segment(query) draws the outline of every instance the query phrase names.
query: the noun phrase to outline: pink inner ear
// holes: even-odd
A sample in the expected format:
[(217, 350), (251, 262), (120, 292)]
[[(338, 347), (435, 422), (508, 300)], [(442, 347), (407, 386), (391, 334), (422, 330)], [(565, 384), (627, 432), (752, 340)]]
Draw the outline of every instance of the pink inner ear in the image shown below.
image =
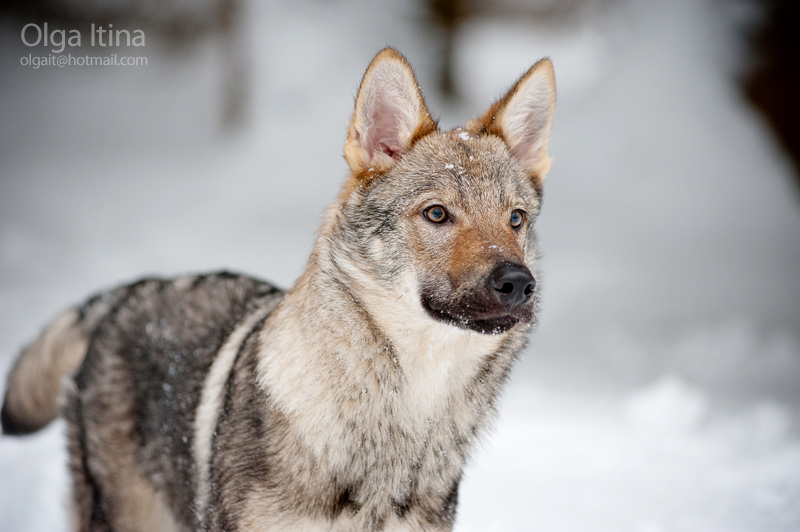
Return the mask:
[(513, 156), (522, 161), (527, 161), (535, 157), (541, 149), (546, 139), (548, 122), (546, 118), (545, 111), (534, 108), (519, 123), (514, 124), (516, 137), (512, 141), (511, 152)]
[(365, 145), (371, 161), (376, 153), (383, 153), (395, 159), (399, 157), (405, 151), (400, 142), (400, 114), (398, 109), (390, 105), (378, 105), (373, 111)]
[(535, 149), (535, 138), (528, 138), (511, 147), (510, 153), (520, 161), (522, 161), (526, 163), (537, 155), (538, 150)]

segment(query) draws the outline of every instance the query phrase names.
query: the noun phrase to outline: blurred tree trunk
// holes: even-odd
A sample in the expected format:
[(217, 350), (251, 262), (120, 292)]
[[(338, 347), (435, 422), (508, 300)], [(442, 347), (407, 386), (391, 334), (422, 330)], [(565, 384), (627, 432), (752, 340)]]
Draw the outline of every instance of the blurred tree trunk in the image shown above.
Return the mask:
[(800, 193), (800, 0), (761, 0), (767, 12), (763, 23), (759, 28), (751, 41), (755, 54), (754, 67), (750, 70), (744, 81), (744, 90), (749, 100), (766, 118), (784, 148), (790, 156), (794, 164), (795, 174), (795, 183)]
[(441, 62), (439, 68), (439, 84), (441, 92), (446, 97), (454, 99), (457, 95), (454, 81), (453, 68), (455, 40), (458, 28), (465, 14), (465, 0), (428, 0), (428, 7), (433, 23), (441, 29), (442, 49)]
[(424, 0), (429, 19), (439, 30), (442, 50), (439, 69), (439, 89), (446, 98), (458, 98), (458, 92), (454, 77), (454, 58), (458, 32), (463, 23), (471, 19), (489, 18), (519, 21), (527, 19), (538, 21), (546, 20), (554, 24), (562, 24), (581, 14), (587, 8), (609, 3), (615, 0)]

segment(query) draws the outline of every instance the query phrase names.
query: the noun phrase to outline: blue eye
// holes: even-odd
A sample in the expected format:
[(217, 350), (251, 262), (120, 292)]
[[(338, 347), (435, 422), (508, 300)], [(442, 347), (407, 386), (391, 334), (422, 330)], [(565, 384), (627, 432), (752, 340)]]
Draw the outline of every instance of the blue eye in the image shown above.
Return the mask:
[(444, 222), (447, 218), (447, 213), (445, 209), (441, 206), (436, 205), (426, 209), (424, 212), (424, 216), (431, 222), (439, 224)]
[(510, 225), (514, 228), (519, 228), (523, 224), (525, 217), (525, 213), (521, 210), (517, 209), (512, 211), (510, 219)]

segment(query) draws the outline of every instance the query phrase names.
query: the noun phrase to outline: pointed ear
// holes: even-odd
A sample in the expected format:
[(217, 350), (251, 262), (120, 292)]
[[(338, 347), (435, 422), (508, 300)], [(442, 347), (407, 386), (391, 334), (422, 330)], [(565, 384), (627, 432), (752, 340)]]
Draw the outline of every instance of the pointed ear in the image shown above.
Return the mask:
[(437, 129), (437, 125), (430, 115), (411, 67), (403, 55), (391, 48), (386, 48), (377, 54), (369, 66), (361, 82), (349, 128), (345, 151), (345, 159), (355, 175), (361, 174), (371, 168), (375, 171), (386, 171), (394, 165), (397, 159), (410, 149), (419, 138)]
[(555, 81), (553, 67), (549, 59), (542, 59), (532, 66), (514, 85), (505, 96), (492, 105), (481, 118), (470, 123), (468, 127), (479, 133), (486, 133), (498, 135), (505, 140), (513, 156), (518, 160), (534, 182), (535, 186), (540, 187), (552, 162), (547, 153), (547, 147), (555, 105)]

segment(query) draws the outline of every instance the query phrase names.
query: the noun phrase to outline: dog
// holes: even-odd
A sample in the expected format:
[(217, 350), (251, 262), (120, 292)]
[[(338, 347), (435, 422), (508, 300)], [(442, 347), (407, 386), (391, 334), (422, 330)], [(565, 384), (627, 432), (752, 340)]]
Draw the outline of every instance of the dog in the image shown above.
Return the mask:
[(343, 153), (350, 171), (339, 197), (323, 215), (316, 242), (303, 274), (286, 292), (252, 277), (225, 272), (166, 279), (150, 278), (104, 292), (62, 313), (24, 350), (11, 370), (2, 408), (2, 432), (13, 435), (31, 434), (62, 414), (67, 423), (74, 531), (445, 531), (453, 528), (461, 472), (477, 440), (494, 415), (498, 395), (535, 322), (539, 303), (535, 222), (540, 210), (543, 181), (551, 163), (547, 149), (555, 103), (555, 78), (550, 60), (539, 60), (485, 113), (462, 128), (441, 131), (429, 111), (408, 60), (389, 47), (376, 54), (360, 83)]

